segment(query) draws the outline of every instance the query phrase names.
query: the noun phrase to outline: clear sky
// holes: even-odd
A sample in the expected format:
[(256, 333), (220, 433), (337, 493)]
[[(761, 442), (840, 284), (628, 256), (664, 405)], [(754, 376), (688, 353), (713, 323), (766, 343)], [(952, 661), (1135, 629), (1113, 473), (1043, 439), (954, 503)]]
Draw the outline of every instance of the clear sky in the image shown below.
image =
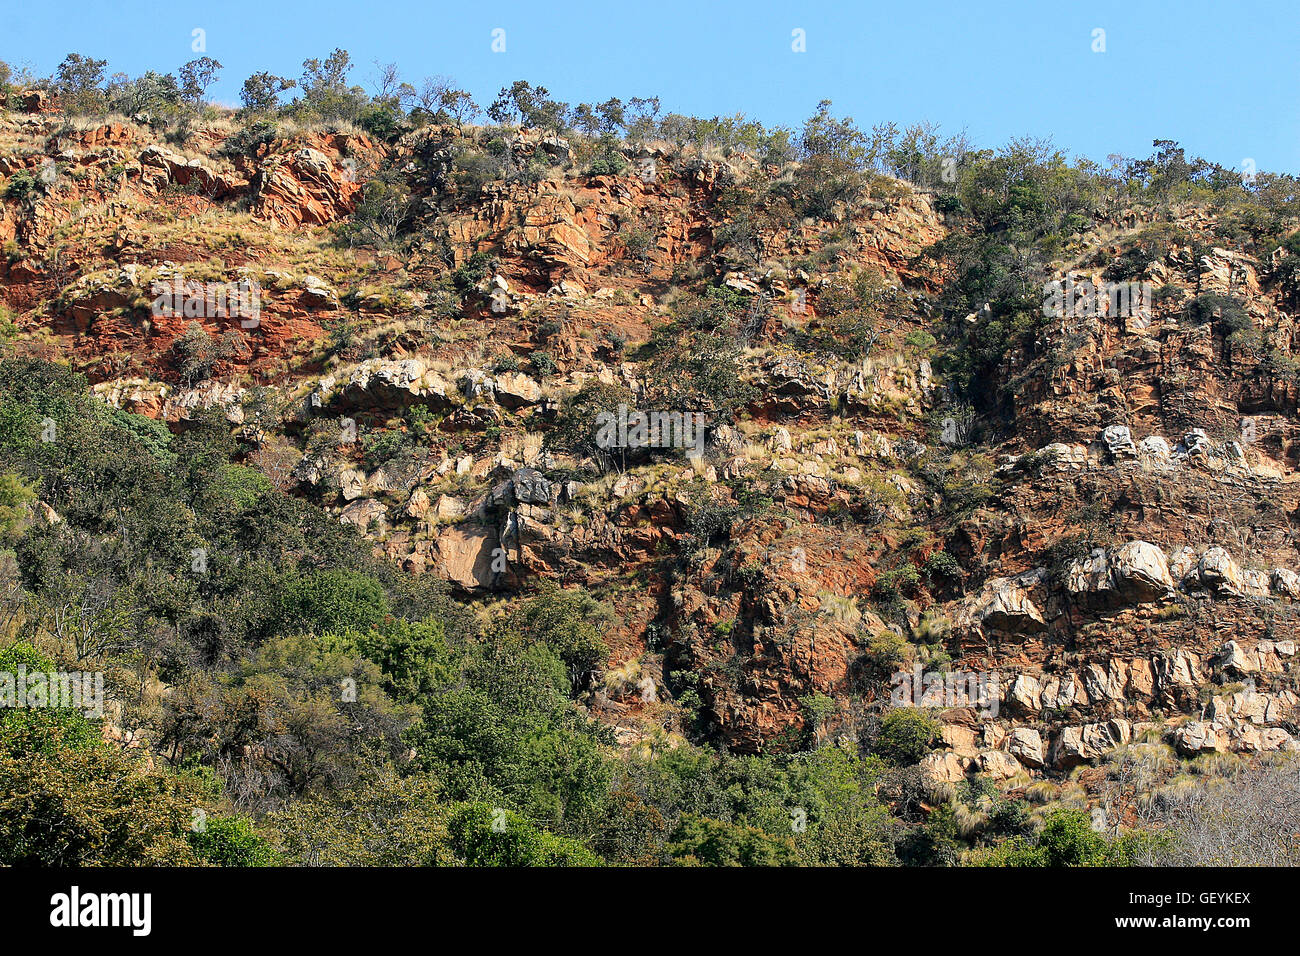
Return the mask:
[[(817, 2), (639, 0), (505, 2), (382, 0), (354, 3), (265, 0), (8, 1), (0, 20), (0, 59), (50, 74), (68, 51), (110, 60), (109, 72), (170, 71), (195, 56), (193, 30), (205, 30), (206, 53), (224, 64), (224, 75), (208, 95), (234, 105), (244, 77), (260, 70), (298, 78), (302, 61), (344, 47), (358, 65), (349, 79), (368, 87), (376, 61), (398, 63), (407, 80), (448, 74), (485, 105), (508, 82), (524, 78), (568, 102), (659, 95), (666, 111), (709, 116), (740, 111), (768, 123), (796, 126), (825, 98), (864, 127), (883, 120), (936, 122), (947, 132), (965, 130), (978, 146), (995, 146), (1021, 134), (1048, 137), (1068, 152), (1103, 161), (1112, 153), (1146, 157), (1155, 138), (1177, 139), (1189, 152), (1238, 169), (1249, 156), (1260, 170), (1300, 173), (1297, 73), (1300, 66), (1300, 0), (1165, 0), (994, 2), (931, 0)], [(804, 30), (806, 52), (793, 52), (794, 30)], [(505, 52), (492, 52), (495, 29), (504, 30)], [(1094, 52), (1096, 29), (1104, 30), (1105, 52)]]

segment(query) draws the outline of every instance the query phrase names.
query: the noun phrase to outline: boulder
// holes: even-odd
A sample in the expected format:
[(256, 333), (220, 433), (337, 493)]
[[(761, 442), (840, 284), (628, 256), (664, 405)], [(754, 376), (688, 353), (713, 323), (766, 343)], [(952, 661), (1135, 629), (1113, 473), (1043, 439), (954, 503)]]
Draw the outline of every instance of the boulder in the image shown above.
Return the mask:
[(303, 148), (288, 156), (273, 156), (264, 161), (250, 184), (252, 193), (251, 213), (256, 218), (265, 220), (280, 228), (295, 229), (305, 226), (324, 225), (344, 218), (353, 212), (361, 185), (335, 166), (329, 158), (315, 149)]
[(1172, 596), (1175, 588), (1164, 552), (1157, 546), (1149, 542), (1139, 540), (1126, 543), (1114, 553), (1111, 559), (1111, 582), (1124, 600), (1130, 603), (1139, 603), (1158, 600)]
[(1240, 573), (1232, 557), (1224, 548), (1216, 546), (1208, 549), (1202, 554), (1197, 566), (1198, 577), (1201, 584), (1213, 593), (1223, 596), (1242, 596), (1245, 592), (1245, 586)]
[(1013, 577), (994, 578), (986, 582), (980, 592), (960, 613), (958, 621), (966, 626), (1012, 633), (1037, 633), (1046, 629), (1045, 619), (1028, 592), (1044, 579), (1046, 571), (1039, 568)]
[(493, 381), (493, 389), (497, 402), (506, 408), (515, 409), (534, 404), (540, 401), (542, 394), (541, 385), (525, 374), (516, 372), (498, 374)]
[(494, 581), (493, 561), (496, 550), (500, 546), (496, 531), (487, 525), (462, 524), (444, 528), (434, 542), (437, 574), (468, 589), (489, 588)]
[(1173, 744), (1180, 753), (1190, 756), (1208, 752), (1222, 752), (1228, 750), (1228, 739), (1220, 727), (1208, 721), (1190, 721), (1177, 728), (1173, 734)]
[(342, 523), (354, 525), (364, 532), (370, 530), (375, 525), (386, 525), (387, 512), (385, 507), (379, 502), (373, 499), (362, 498), (352, 502), (344, 508), (340, 515), (340, 519)]
[(1022, 764), (1031, 768), (1040, 768), (1045, 766), (1044, 747), (1041, 737), (1038, 731), (1032, 728), (1019, 727), (1014, 729), (1010, 732), (1007, 751)]
[(971, 763), (971, 758), (963, 757), (951, 752), (937, 752), (926, 755), (920, 762), (918, 767), (922, 780), (929, 785), (961, 782), (966, 777), (967, 769)]
[(1113, 459), (1132, 458), (1136, 457), (1138, 453), (1129, 428), (1123, 425), (1112, 425), (1104, 429), (1102, 435), (1102, 441)]
[(979, 773), (991, 777), (996, 780), (1004, 780), (1012, 778), (1023, 773), (1023, 768), (1016, 758), (1009, 753), (997, 750), (989, 750), (979, 754), (976, 759), (976, 763)]
[(1212, 453), (1212, 445), (1205, 431), (1199, 428), (1193, 429), (1186, 433), (1178, 449), (1181, 454), (1189, 458), (1196, 457), (1209, 457)]
[(1158, 468), (1169, 467), (1172, 463), (1172, 450), (1167, 440), (1160, 436), (1149, 436), (1138, 443), (1139, 452), (1144, 461)]
[(1274, 568), (1271, 573), (1271, 586), (1274, 593), (1293, 599), (1300, 598), (1300, 576), (1288, 569), (1280, 568)]
[(1121, 719), (1113, 719), (1108, 721), (1077, 726), (1063, 727), (1053, 747), (1052, 763), (1059, 768), (1067, 768), (1088, 760), (1098, 759), (1116, 747), (1128, 743), (1132, 735), (1131, 724)]
[(507, 509), (513, 509), (523, 505), (538, 505), (545, 506), (549, 504), (552, 491), (551, 483), (535, 468), (524, 467), (518, 469), (507, 479), (496, 486), (489, 496), (489, 504)]

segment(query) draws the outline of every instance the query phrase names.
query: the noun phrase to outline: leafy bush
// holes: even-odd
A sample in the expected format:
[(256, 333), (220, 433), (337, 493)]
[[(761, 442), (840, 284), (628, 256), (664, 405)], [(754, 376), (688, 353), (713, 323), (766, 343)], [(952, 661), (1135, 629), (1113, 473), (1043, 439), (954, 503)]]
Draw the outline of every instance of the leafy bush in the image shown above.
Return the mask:
[(1134, 865), (1139, 854), (1153, 842), (1151, 836), (1136, 834), (1111, 839), (1092, 830), (1090, 814), (1086, 810), (1060, 809), (1050, 813), (1036, 838), (1015, 837), (974, 857), (973, 865), (1011, 867), (1109, 867)]
[(25, 169), (20, 169), (12, 174), (6, 183), (2, 195), (4, 199), (25, 203), (36, 199), (45, 194), (45, 186), (38, 176)]
[(925, 711), (913, 708), (896, 708), (889, 711), (882, 720), (877, 737), (873, 745), (873, 750), (886, 760), (898, 765), (910, 765), (919, 762), (930, 750), (938, 734), (939, 729), (937, 721)]
[(203, 828), (190, 832), (189, 841), (199, 859), (216, 866), (231, 867), (259, 867), (276, 866), (281, 862), (279, 856), (265, 839), (255, 832), (250, 822), (245, 818), (215, 816), (205, 818)]
[(621, 156), (612, 156), (607, 158), (600, 158), (593, 161), (589, 166), (587, 172), (588, 176), (617, 176), (625, 172), (627, 168), (627, 161)]
[(367, 461), (372, 467), (377, 467), (403, 454), (409, 448), (410, 440), (407, 434), (397, 429), (365, 433), (362, 439), (363, 450)]
[(230, 156), (245, 155), (254, 155), (260, 147), (271, 144), (278, 135), (278, 128), (274, 122), (266, 120), (257, 120), (251, 124), (241, 128), (229, 136), (222, 144), (219, 150), (221, 154)]
[(517, 813), (485, 803), (465, 804), (451, 812), (448, 822), (449, 842), (454, 852), (469, 866), (534, 867), (588, 867), (601, 865), (601, 860), (579, 843), (538, 829)]
[(1188, 321), (1198, 325), (1216, 321), (1225, 335), (1252, 328), (1252, 323), (1243, 303), (1237, 298), (1224, 296), (1214, 293), (1204, 293), (1195, 297), (1185, 306), (1184, 313)]
[(734, 824), (695, 815), (684, 815), (672, 835), (668, 850), (677, 865), (690, 866), (702, 866), (763, 867), (796, 865), (796, 855), (792, 839), (775, 837), (755, 827)]
[(345, 632), (350, 630), (366, 632), (380, 627), (388, 613), (388, 602), (381, 584), (373, 577), (341, 570), (329, 570), (294, 576), (282, 583), (282, 595), (275, 630), (279, 634)]

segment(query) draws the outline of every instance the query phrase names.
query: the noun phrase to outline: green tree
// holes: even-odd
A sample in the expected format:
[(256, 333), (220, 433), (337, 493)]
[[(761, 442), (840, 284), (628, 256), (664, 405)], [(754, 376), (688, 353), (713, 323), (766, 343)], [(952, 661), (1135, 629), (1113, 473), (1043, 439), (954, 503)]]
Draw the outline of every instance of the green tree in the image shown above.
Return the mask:
[(516, 812), (481, 802), (463, 805), (453, 810), (447, 823), (452, 851), (470, 867), (588, 867), (601, 865), (600, 859), (581, 844), (537, 828)]
[(210, 57), (204, 56), (188, 62), (179, 68), (179, 73), (181, 94), (187, 102), (196, 105), (201, 103), (208, 87), (215, 82), (223, 66), (220, 62)]
[(12, 544), (20, 532), (29, 512), (28, 506), (35, 498), (34, 490), (13, 473), (0, 473), (0, 545)]
[(429, 776), (418, 774), (402, 776), (389, 766), (369, 767), (352, 787), (290, 803), (268, 815), (262, 828), (287, 863), (302, 866), (419, 866), (454, 865), (457, 861), (449, 845), (446, 822), (447, 808), (440, 800), (439, 788)]
[(102, 110), (104, 103), (103, 87), (107, 60), (98, 60), (75, 53), (70, 53), (59, 66), (54, 80), (63, 108), (70, 113), (89, 113)]
[(240, 97), (243, 108), (241, 112), (245, 115), (262, 115), (274, 113), (280, 108), (279, 98), (282, 93), (298, 86), (295, 81), (263, 71), (254, 74), (245, 80), (241, 89)]
[[(140, 761), (105, 745), (97, 724), (73, 708), (17, 706), (0, 708), (0, 866), (98, 866), (187, 865), (195, 860), (185, 837), (200, 796), (179, 777), (146, 768)], [(0, 650), (0, 675), (14, 675), (21, 664), (29, 674), (55, 671), (55, 663), (23, 643)]]
[(754, 827), (688, 814), (680, 820), (669, 841), (668, 852), (678, 865), (697, 866), (767, 867), (796, 865), (797, 859), (792, 837), (778, 838)]
[(1036, 838), (1014, 837), (975, 856), (971, 863), (982, 866), (1033, 867), (1101, 867), (1133, 865), (1141, 849), (1151, 845), (1150, 834), (1131, 834), (1110, 838), (1093, 830), (1089, 811), (1078, 809), (1058, 809), (1049, 814)]
[(289, 577), (283, 584), (283, 594), (276, 629), (281, 634), (308, 632), (320, 634), (337, 631), (367, 631), (380, 627), (388, 613), (387, 599), (381, 584), (372, 576), (341, 570), (326, 570)]
[(241, 817), (212, 816), (205, 818), (201, 828), (191, 828), (189, 842), (199, 860), (218, 866), (229, 867), (264, 867), (277, 865), (282, 861), (267, 840), (255, 831), (250, 821)]

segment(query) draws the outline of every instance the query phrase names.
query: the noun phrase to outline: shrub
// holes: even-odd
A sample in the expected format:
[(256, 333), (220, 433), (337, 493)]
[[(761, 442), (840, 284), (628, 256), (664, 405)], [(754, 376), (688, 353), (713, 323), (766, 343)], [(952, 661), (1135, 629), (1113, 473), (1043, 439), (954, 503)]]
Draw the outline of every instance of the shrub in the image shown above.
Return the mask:
[(517, 813), (481, 802), (461, 805), (450, 814), (447, 825), (449, 840), (453, 852), (469, 866), (547, 867), (600, 866), (602, 860), (577, 842), (538, 829)]
[(898, 599), (900, 595), (911, 593), (919, 583), (920, 574), (916, 566), (910, 563), (905, 563), (899, 567), (886, 572), (876, 579), (873, 585), (873, 595), (879, 600), (886, 602)]
[(45, 186), (37, 176), (25, 169), (17, 170), (11, 177), (6, 184), (2, 195), (4, 199), (25, 203), (36, 199), (45, 194)]
[(1237, 298), (1224, 296), (1214, 293), (1203, 293), (1190, 300), (1184, 308), (1184, 314), (1188, 322), (1195, 325), (1202, 325), (1216, 320), (1225, 335), (1233, 332), (1251, 328), (1252, 324), (1242, 302)]
[(897, 708), (892, 710), (883, 718), (873, 750), (886, 760), (900, 766), (915, 764), (929, 752), (939, 730), (937, 721), (926, 712), (912, 708)]
[(892, 673), (911, 659), (913, 652), (912, 646), (897, 632), (887, 629), (876, 634), (870, 639), (866, 653), (867, 660), (879, 671), (885, 673)]
[(957, 560), (948, 551), (935, 551), (927, 558), (922, 567), (922, 571), (929, 581), (933, 583), (947, 583), (959, 580), (962, 574), (962, 570)]
[(414, 206), (414, 201), (410, 189), (395, 171), (387, 170), (367, 181), (351, 218), (337, 227), (339, 238), (350, 245), (365, 244), (383, 248), (395, 243), (407, 223)]
[(362, 439), (363, 452), (369, 464), (376, 467), (401, 455), (409, 447), (409, 438), (405, 433), (399, 430), (394, 429), (367, 433)]
[(977, 855), (972, 863), (983, 866), (1026, 867), (1109, 867), (1134, 865), (1144, 849), (1160, 843), (1148, 834), (1133, 834), (1110, 839), (1092, 829), (1089, 811), (1078, 809), (1058, 809), (1048, 814), (1045, 824), (1035, 840), (1016, 836), (995, 848)]
[(797, 864), (792, 838), (772, 836), (759, 828), (688, 814), (681, 819), (671, 837), (667, 849), (678, 865), (693, 866), (788, 866)]
[(249, 822), (242, 817), (208, 817), (202, 829), (190, 833), (189, 840), (195, 854), (199, 859), (217, 866), (232, 867), (263, 867), (279, 865), (279, 856), (266, 840), (256, 833)]
[(553, 356), (548, 351), (541, 350), (531, 352), (530, 359), (537, 374), (543, 377), (554, 374), (558, 368), (557, 364)]
[(596, 159), (590, 165), (587, 172), (589, 176), (614, 175), (620, 175), (627, 169), (627, 161), (619, 155), (609, 157)]
[(183, 333), (174, 340), (171, 347), (178, 369), (186, 384), (191, 386), (212, 376), (218, 364), (227, 361), (237, 355), (243, 343), (243, 338), (237, 330), (229, 330), (219, 340), (215, 340), (196, 322), (191, 322)]
[(453, 274), (453, 280), (455, 287), (463, 293), (475, 288), (482, 281), (486, 278), (495, 267), (495, 259), (491, 254), (481, 251), (471, 254), (466, 260)]
[(254, 155), (259, 147), (272, 143), (278, 135), (278, 129), (275, 123), (264, 120), (258, 120), (250, 125), (242, 128), (229, 136), (221, 145), (219, 152), (225, 156)]
[(388, 602), (380, 583), (373, 577), (349, 571), (329, 570), (290, 577), (283, 585), (275, 631), (280, 634), (341, 632), (350, 630), (365, 631), (378, 628), (388, 613)]

